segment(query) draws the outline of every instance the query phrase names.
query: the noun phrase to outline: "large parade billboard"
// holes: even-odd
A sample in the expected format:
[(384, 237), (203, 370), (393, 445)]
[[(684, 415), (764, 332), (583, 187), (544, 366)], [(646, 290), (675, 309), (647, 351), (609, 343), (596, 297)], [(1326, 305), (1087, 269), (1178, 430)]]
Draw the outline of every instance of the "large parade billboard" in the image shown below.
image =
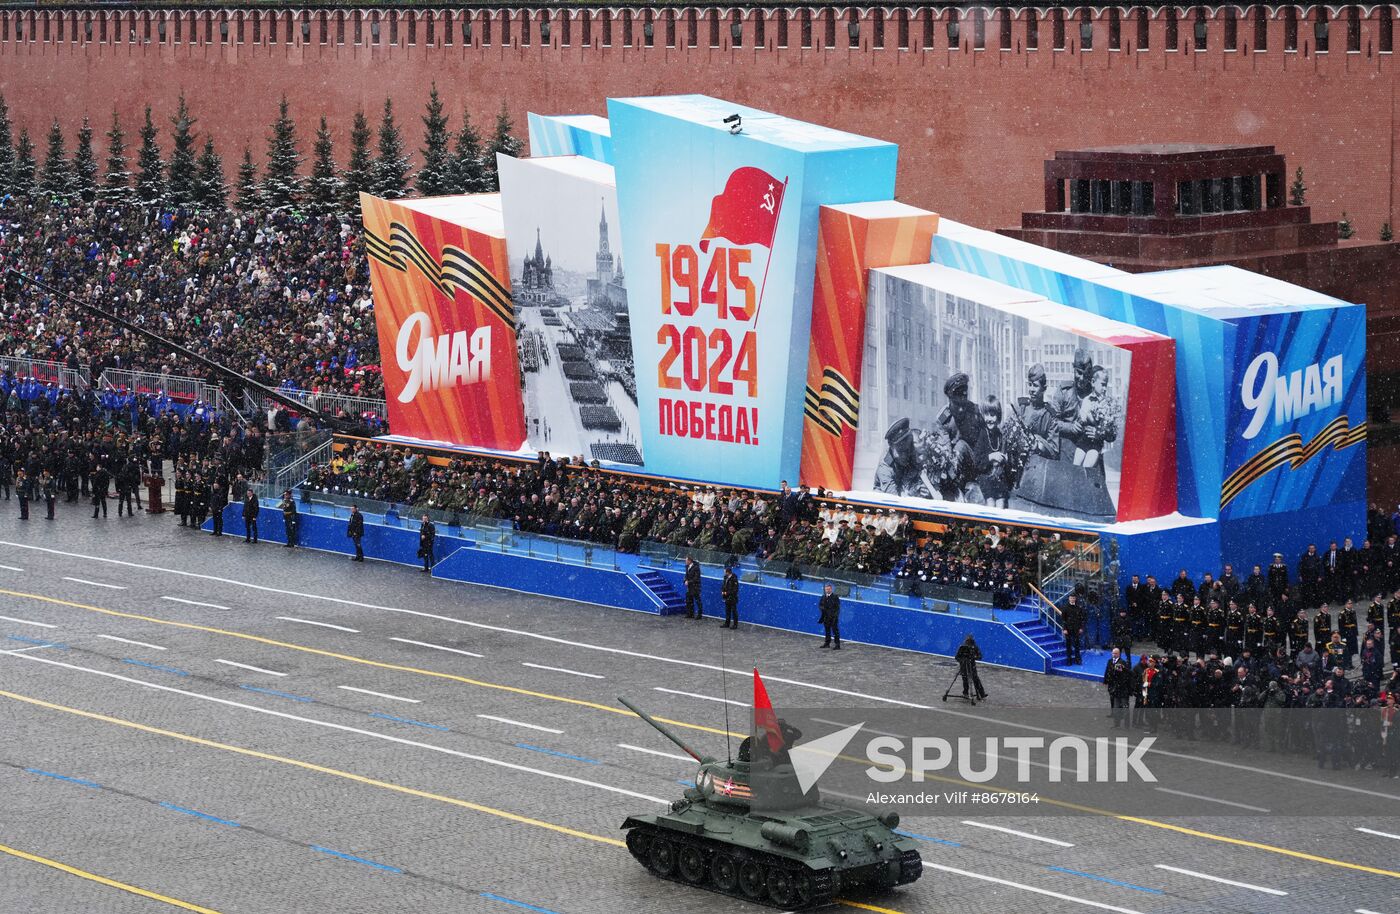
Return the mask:
[(414, 438), (512, 450), (524, 443), (525, 427), (519, 392), (515, 326), (499, 200), (495, 195), (390, 202), (362, 193), (361, 200), (389, 422), (394, 433)]
[(636, 379), (633, 368), (628, 299), (621, 253), (620, 224), (612, 166), (579, 156), (521, 159), (499, 156), (498, 161), (513, 297), (515, 302), (524, 407), (530, 449), (632, 465), (642, 464)]
[(938, 264), (871, 270), (853, 487), (862, 491), (1012, 509), (1050, 516), (1109, 522), (1162, 515), (1175, 509), (1174, 411), (1172, 341), (1158, 335), (1054, 303), (1039, 296)]
[(803, 423), (802, 399), (809, 339), (819, 205), (888, 199), (893, 195), (896, 155), (894, 145), (799, 122), (704, 96), (608, 100), (621, 217), (644, 452), (648, 470), (681, 477), (769, 487), (798, 477)]

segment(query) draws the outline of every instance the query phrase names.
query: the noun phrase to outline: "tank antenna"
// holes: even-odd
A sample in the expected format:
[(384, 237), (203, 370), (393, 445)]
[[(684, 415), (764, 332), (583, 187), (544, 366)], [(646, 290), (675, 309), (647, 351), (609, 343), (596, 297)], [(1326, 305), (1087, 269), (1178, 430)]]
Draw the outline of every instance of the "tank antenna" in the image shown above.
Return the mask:
[(725, 657), (725, 643), (728, 638), (722, 635), (720, 640), (721, 650), (721, 668), (722, 694), (724, 701), (726, 748), (727, 762), (732, 765), (733, 759), (731, 743), (729, 701), (727, 695), (727, 665)]

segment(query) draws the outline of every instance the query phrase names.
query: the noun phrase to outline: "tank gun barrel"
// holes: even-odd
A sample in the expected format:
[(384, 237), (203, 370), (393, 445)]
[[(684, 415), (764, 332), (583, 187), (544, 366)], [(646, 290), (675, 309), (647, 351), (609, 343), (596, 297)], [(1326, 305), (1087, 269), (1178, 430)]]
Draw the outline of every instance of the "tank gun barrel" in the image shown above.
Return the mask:
[(705, 759), (667, 728), (626, 699), (619, 696), (618, 701), (658, 731), (669, 740), (698, 762), (704, 762)]

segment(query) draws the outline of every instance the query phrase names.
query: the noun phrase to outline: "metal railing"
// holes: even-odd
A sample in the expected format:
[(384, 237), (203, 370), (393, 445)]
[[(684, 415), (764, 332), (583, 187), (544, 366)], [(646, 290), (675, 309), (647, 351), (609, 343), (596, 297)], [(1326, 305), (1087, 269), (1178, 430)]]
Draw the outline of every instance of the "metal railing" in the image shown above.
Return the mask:
[[(360, 416), (367, 414), (387, 423), (387, 405), (386, 400), (331, 393), (315, 393), (292, 388), (278, 388), (278, 392), (326, 415), (337, 415)], [(244, 407), (247, 412), (265, 414), (269, 408), (281, 408), (266, 398), (244, 391)]]
[(224, 399), (221, 386), (209, 383), (203, 379), (159, 373), (110, 368), (103, 371), (98, 380), (98, 385), (103, 388), (123, 390), (148, 394), (164, 394), (174, 399), (193, 402), (200, 401), (213, 405)]
[(11, 372), (17, 377), (33, 378), (40, 381), (59, 384), (60, 386), (76, 390), (84, 390), (91, 386), (89, 372), (85, 369), (73, 369), (59, 362), (19, 357), (5, 356), (0, 358), (0, 372)]

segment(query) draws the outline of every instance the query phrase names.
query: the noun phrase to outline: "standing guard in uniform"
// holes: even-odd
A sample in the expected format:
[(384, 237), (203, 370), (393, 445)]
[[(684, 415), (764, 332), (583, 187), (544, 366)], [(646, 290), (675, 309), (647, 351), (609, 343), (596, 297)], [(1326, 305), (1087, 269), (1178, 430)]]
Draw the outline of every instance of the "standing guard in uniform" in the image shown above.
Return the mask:
[[(24, 468), (20, 467), (16, 472), (15, 481), (16, 494), (19, 500), (20, 512), (20, 520), (29, 520), (29, 504), (32, 494), (32, 484)], [(1400, 604), (1399, 599), (1396, 604)]]
[(177, 464), (174, 479), (175, 484), (174, 509), (180, 520), (180, 527), (187, 527), (189, 523), (189, 479), (182, 465)]
[(1193, 599), (1188, 615), (1190, 628), (1188, 639), (1189, 651), (1193, 653), (1199, 658), (1204, 656), (1206, 645), (1207, 621), (1207, 609), (1198, 596)]
[(1313, 621), (1313, 643), (1321, 653), (1330, 640), (1333, 632), (1333, 622), (1330, 608), (1327, 602), (1323, 602), (1315, 614)]
[(100, 513), (104, 520), (108, 515), (108, 491), (111, 477), (105, 466), (99, 463), (94, 469), (90, 477), (91, 493), (93, 508), (93, 519), (97, 519)]
[(1173, 616), (1174, 606), (1171, 600), (1171, 595), (1165, 590), (1159, 590), (1156, 609), (1156, 623), (1155, 640), (1163, 654), (1170, 653), (1174, 645), (1174, 627)]
[(229, 502), (226, 478), (221, 475), (216, 475), (208, 489), (208, 501), (213, 523), (212, 536), (222, 537), (224, 529), (224, 511)]
[[(1265, 642), (1265, 617), (1260, 615), (1256, 604), (1250, 602), (1244, 618), (1244, 636), (1243, 645), (1251, 650), (1256, 657), (1265, 656), (1262, 652)], [(1274, 652), (1272, 647), (1267, 651), (1270, 655)]]
[(1242, 651), (1248, 644), (1245, 633), (1245, 615), (1235, 600), (1230, 598), (1228, 609), (1225, 614), (1224, 641), (1224, 650), (1230, 657), (1239, 657)]
[(257, 544), (258, 540), (258, 519), (260, 512), (260, 503), (256, 493), (252, 487), (247, 487), (243, 499), (242, 515), (245, 525), (245, 543)]
[(351, 561), (363, 562), (365, 557), (362, 548), (362, 541), (364, 534), (364, 516), (359, 511), (357, 505), (352, 504), (347, 529), (347, 537), (354, 543), (355, 553)]
[(1190, 608), (1182, 594), (1178, 593), (1175, 597), (1173, 605), (1173, 618), (1172, 649), (1184, 655), (1189, 654), (1191, 643), (1190, 639), (1191, 629)]
[(725, 611), (725, 619), (723, 627), (737, 630), (739, 622), (738, 612), (739, 580), (732, 565), (726, 566), (720, 592)]
[(288, 548), (295, 548), (298, 544), (298, 532), (299, 520), (297, 508), (290, 489), (284, 491), (283, 497), (278, 507), (283, 512), (286, 541), (284, 546)]
[(1227, 620), (1226, 612), (1221, 608), (1219, 599), (1211, 598), (1206, 611), (1206, 630), (1204, 642), (1205, 653), (1222, 655), (1226, 644), (1225, 627)]
[(435, 560), (434, 551), (436, 529), (426, 512), (422, 517), (422, 522), (420, 528), (420, 537), (419, 556), (424, 564), (422, 573), (430, 573)]
[(55, 507), (58, 491), (57, 481), (46, 467), (41, 472), (39, 479), (39, 487), (46, 506), (46, 519), (51, 520), (55, 519)]
[(1300, 608), (1291, 623), (1288, 631), (1289, 637), (1288, 652), (1290, 657), (1295, 657), (1309, 642), (1310, 628), (1305, 609)]
[(1359, 652), (1358, 631), (1358, 622), (1353, 600), (1348, 598), (1338, 615), (1337, 628), (1342, 637), (1345, 648), (1343, 656), (1343, 669), (1350, 671), (1355, 655)]

